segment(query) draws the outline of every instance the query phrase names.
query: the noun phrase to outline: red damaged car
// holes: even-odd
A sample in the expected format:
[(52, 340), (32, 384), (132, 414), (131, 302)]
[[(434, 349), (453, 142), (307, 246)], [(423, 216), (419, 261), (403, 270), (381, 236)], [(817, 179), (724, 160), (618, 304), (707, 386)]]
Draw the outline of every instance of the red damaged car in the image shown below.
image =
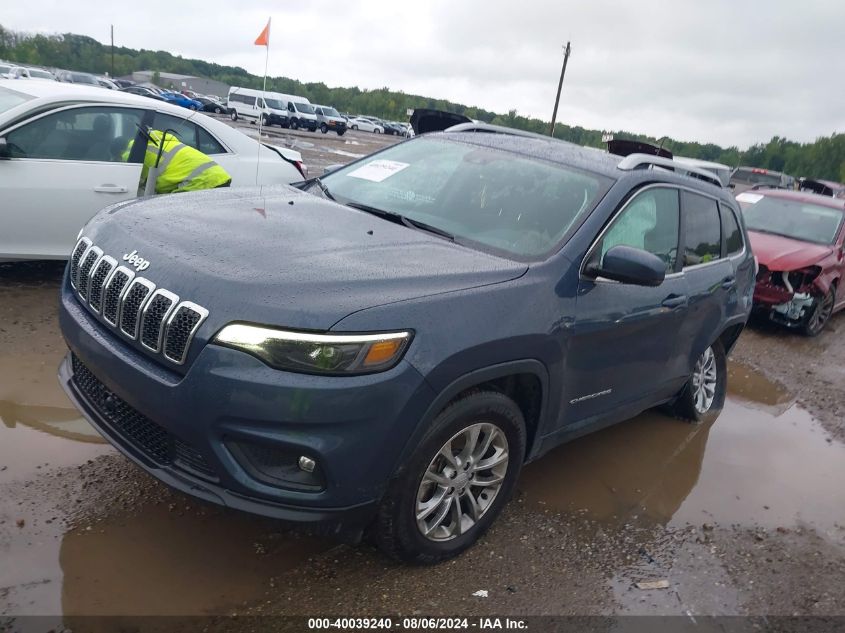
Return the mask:
[(756, 190), (737, 194), (737, 200), (741, 205), (752, 248), (759, 265), (753, 301), (755, 311), (766, 313), (772, 320), (800, 330), (809, 337), (818, 335), (836, 311), (845, 307), (845, 290), (841, 283), (845, 267), (845, 200), (810, 193), (780, 190)]

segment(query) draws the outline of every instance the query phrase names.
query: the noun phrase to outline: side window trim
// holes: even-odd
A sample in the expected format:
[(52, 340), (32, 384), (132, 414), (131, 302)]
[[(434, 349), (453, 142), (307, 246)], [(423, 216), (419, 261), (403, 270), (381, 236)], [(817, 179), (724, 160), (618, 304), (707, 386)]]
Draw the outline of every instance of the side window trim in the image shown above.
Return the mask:
[(659, 188), (673, 190), (678, 194), (679, 216), (678, 254), (675, 264), (675, 270), (671, 273), (667, 273), (666, 278), (682, 275), (683, 231), (683, 219), (681, 191), (687, 188), (669, 183), (651, 183), (631, 191), (605, 223), (598, 235), (594, 238), (582, 259), (579, 269), (579, 279), (593, 281), (605, 281), (609, 283), (618, 283), (608, 280), (594, 279), (585, 275), (584, 270), (589, 260), (593, 257), (603, 238), (619, 217), (638, 196), (650, 190)]

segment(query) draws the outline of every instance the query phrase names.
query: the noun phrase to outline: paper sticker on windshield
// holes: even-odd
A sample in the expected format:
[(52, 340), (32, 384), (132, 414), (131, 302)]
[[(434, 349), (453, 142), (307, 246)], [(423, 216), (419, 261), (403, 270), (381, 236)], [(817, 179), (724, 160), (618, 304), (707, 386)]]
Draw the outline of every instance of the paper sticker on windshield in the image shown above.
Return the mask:
[(408, 163), (386, 160), (374, 160), (348, 174), (348, 176), (375, 182), (381, 182), (387, 178), (401, 171), (409, 166)]
[(745, 202), (751, 204), (757, 203), (764, 197), (763, 195), (745, 192), (744, 192), (737, 195), (735, 199), (739, 202)]

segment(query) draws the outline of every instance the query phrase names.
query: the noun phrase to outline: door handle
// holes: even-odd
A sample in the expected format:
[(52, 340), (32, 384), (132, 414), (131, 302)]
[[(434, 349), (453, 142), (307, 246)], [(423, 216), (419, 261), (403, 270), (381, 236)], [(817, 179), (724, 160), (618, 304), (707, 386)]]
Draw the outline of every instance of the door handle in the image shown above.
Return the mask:
[(723, 279), (721, 286), (726, 289), (730, 289), (736, 285), (736, 278), (733, 276), (728, 276)]
[(94, 192), (107, 193), (127, 193), (128, 189), (125, 187), (114, 185), (105, 184), (107, 185), (101, 185), (94, 188)]
[(688, 305), (688, 297), (685, 295), (671, 295), (662, 301), (661, 306), (673, 310), (679, 308), (684, 307)]

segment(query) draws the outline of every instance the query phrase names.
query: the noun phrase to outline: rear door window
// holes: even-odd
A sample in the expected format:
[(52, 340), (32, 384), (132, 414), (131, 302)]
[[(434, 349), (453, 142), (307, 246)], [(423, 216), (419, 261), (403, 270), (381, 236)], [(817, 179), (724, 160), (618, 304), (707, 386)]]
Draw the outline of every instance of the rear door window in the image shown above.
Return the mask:
[(206, 154), (215, 154), (226, 153), (226, 149), (209, 133), (200, 126), (188, 120), (157, 112), (154, 121), (154, 129), (162, 131), (169, 129), (175, 133), (180, 141)]
[(717, 260), (721, 257), (721, 224), (719, 210), (717, 203), (714, 199), (686, 191), (682, 192), (684, 220), (684, 253), (683, 266), (688, 267), (711, 262)]

